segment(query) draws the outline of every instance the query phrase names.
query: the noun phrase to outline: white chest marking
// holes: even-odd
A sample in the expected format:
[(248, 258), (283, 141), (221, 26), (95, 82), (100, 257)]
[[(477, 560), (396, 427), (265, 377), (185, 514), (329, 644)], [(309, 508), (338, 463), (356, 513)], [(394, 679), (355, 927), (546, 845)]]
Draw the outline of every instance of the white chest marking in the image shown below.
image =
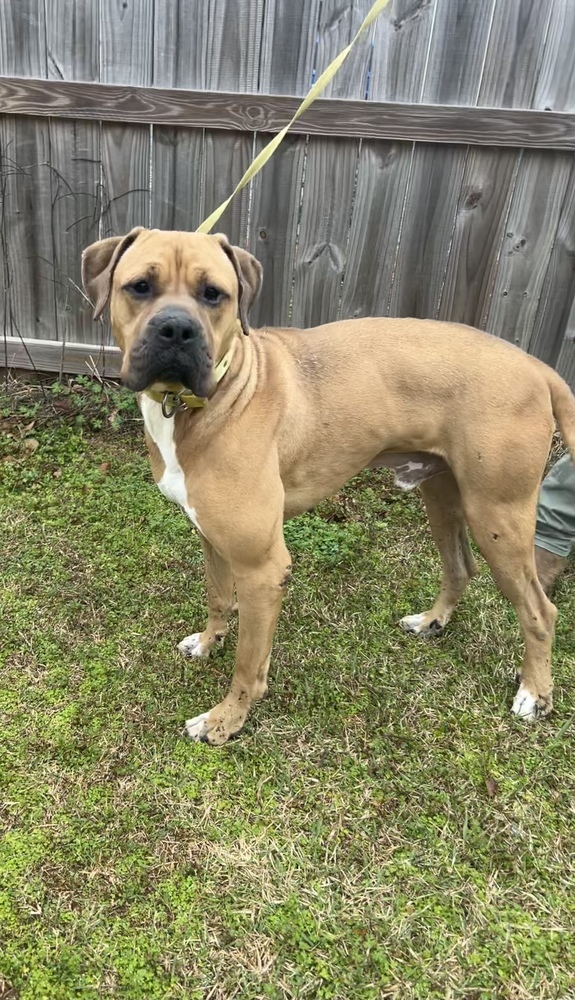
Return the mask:
[(196, 511), (188, 502), (188, 496), (184, 472), (178, 460), (174, 439), (174, 427), (175, 419), (163, 417), (160, 404), (144, 394), (141, 398), (141, 408), (147, 432), (156, 445), (164, 463), (165, 469), (162, 477), (157, 484), (160, 490), (166, 498), (178, 504), (184, 511), (201, 533), (201, 528), (198, 522)]

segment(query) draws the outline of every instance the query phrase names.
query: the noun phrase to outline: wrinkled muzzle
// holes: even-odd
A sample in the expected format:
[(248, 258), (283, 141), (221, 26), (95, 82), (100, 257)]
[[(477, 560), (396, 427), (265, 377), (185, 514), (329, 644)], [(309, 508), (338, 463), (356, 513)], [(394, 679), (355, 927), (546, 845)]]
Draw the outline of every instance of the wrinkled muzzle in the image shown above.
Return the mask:
[(121, 377), (127, 387), (138, 392), (143, 391), (157, 381), (180, 383), (200, 398), (208, 395), (212, 379), (212, 358), (202, 324), (185, 310), (177, 307), (166, 307), (151, 318), (130, 351), (127, 367)]

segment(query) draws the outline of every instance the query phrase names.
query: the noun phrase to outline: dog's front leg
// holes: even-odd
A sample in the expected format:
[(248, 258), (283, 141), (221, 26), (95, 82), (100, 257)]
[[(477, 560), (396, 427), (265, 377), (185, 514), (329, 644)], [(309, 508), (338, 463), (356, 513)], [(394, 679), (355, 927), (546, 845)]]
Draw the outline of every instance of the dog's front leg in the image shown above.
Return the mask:
[(186, 722), (187, 735), (194, 740), (216, 745), (222, 744), (242, 729), (251, 705), (265, 694), (272, 643), (284, 593), (290, 575), (291, 561), (282, 536), (262, 562), (232, 566), (238, 596), (239, 630), (235, 670), (229, 693), (222, 702), (210, 711)]
[(187, 636), (178, 645), (179, 652), (191, 657), (208, 657), (215, 644), (223, 640), (228, 630), (228, 618), (232, 608), (234, 581), (231, 565), (218, 554), (211, 544), (202, 536), (201, 540), (204, 556), (209, 612), (207, 625), (204, 631)]

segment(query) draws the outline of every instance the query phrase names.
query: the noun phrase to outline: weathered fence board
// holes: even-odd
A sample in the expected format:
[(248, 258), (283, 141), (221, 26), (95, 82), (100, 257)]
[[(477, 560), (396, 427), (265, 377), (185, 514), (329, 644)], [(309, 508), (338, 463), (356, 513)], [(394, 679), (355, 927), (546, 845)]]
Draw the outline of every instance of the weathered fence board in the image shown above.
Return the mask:
[(531, 152), (526, 154), (520, 169), (507, 220), (505, 235), (494, 286), (493, 295), (486, 322), (487, 328), (525, 348), (529, 345), (547, 265), (553, 246), (561, 208), (572, 166), (571, 157), (561, 154)]
[(360, 152), (355, 199), (340, 310), (342, 317), (388, 314), (388, 304), (397, 258), (397, 251), (403, 213), (405, 191), (407, 187), (412, 148), (397, 143), (377, 142), (364, 142)]
[(205, 143), (203, 130), (177, 129), (153, 126), (152, 192), (150, 225), (155, 228), (174, 230), (191, 230), (197, 227), (202, 218), (202, 179)]
[(52, 195), (50, 173), (50, 147), (49, 124), (46, 120), (39, 129), (31, 118), (6, 123), (2, 130), (3, 154), (1, 161), (4, 209), (3, 214), (3, 239), (4, 265), (3, 282), (6, 286), (7, 315), (5, 321), (23, 336), (57, 339), (52, 233)]
[(569, 333), (569, 317), (572, 305), (575, 301), (575, 163), (574, 161), (561, 211), (554, 244), (550, 257), (529, 349), (547, 363), (555, 365), (561, 353), (563, 340)]
[[(126, 232), (136, 225), (150, 225), (150, 190), (151, 126), (126, 126), (104, 123), (102, 127), (101, 138), (102, 190), (102, 236)], [(100, 80), (106, 83), (130, 83), (148, 87), (152, 82), (153, 48), (153, 0), (99, 0), (101, 52)]]
[[(312, 137), (308, 143), (295, 264), (291, 320), (295, 326), (301, 327), (317, 325), (337, 316), (347, 256), (359, 153), (359, 143)], [(331, 0), (322, 4), (319, 15), (315, 76), (319, 75), (331, 61), (354, 37), (370, 6), (367, 0), (353, 3)], [(341, 85), (348, 97), (356, 98), (365, 96), (371, 48), (363, 35), (328, 90), (338, 97)]]
[(119, 376), (121, 365), (121, 354), (117, 347), (104, 344), (87, 344), (39, 339), (24, 341), (19, 337), (6, 336), (0, 343), (0, 365), (7, 368), (24, 369), (34, 368), (41, 372), (90, 373), (106, 374), (109, 378)]
[[(2, 321), (26, 336), (42, 336), (57, 340), (55, 300), (52, 261), (52, 208), (50, 166), (50, 132), (48, 120), (37, 122), (30, 117), (18, 120), (5, 119), (2, 129), (2, 176), (3, 194), (7, 207), (3, 214), (4, 282), (7, 286), (6, 305), (7, 314)], [(47, 76), (46, 26), (44, 6), (32, 0), (23, 0), (22, 5), (0, 4), (0, 73), (23, 72), (35, 77)]]
[(575, 4), (570, 0), (554, 0), (551, 10), (551, 18), (544, 46), (541, 67), (532, 103), (535, 108), (546, 110), (567, 111), (575, 111)]
[(252, 220), (249, 249), (258, 257), (264, 269), (264, 281), (261, 293), (252, 311), (253, 325), (286, 325), (290, 314), (293, 285), (293, 275), (296, 250), (306, 143), (305, 138), (298, 136), (288, 136), (284, 142), (283, 155), (270, 161), (261, 185), (255, 183), (252, 207)]
[(319, 139), (310, 140), (301, 208), (301, 218), (295, 267), (292, 315), (293, 325), (299, 327), (314, 326), (336, 317), (345, 267), (356, 173), (357, 149), (356, 144), (341, 144), (339, 140)]
[(317, 49), (317, 30), (319, 11), (319, 0), (291, 0), (290, 4), (279, 0), (268, 0), (265, 6), (262, 30), (259, 77), (259, 91), (280, 95), (304, 95), (309, 90)]
[(439, 308), (448, 252), (453, 232), (457, 200), (465, 168), (465, 152), (457, 147), (429, 147), (416, 150), (406, 203), (396, 269), (392, 280), (389, 309), (392, 315), (411, 315), (435, 318)]
[[(51, 119), (49, 127), (50, 137), (50, 173), (52, 200), (53, 277), (55, 282), (56, 328), (58, 340), (94, 340), (94, 331), (90, 307), (81, 291), (80, 259), (83, 248), (98, 238), (101, 212), (100, 125), (94, 122)], [(49, 78), (55, 79), (99, 81), (99, 37), (98, 5), (79, 4), (74, 0), (52, 0), (50, 15), (46, 23), (47, 71)]]
[[(301, 199), (308, 142), (305, 136), (291, 134), (284, 140), (281, 156), (274, 158), (252, 183), (252, 214), (248, 248), (259, 257), (264, 269), (265, 279), (260, 298), (254, 309), (254, 322), (268, 325), (286, 323), (291, 315), (295, 261), (298, 245)], [(277, 2), (266, 7), (263, 25), (259, 88), (263, 92), (303, 94), (309, 89), (316, 67), (319, 0), (297, 0), (292, 6)], [(257, 133), (255, 148), (257, 154), (270, 141), (270, 134)], [(294, 44), (294, 38), (300, 36), (298, 44)]]
[(478, 105), (512, 107), (531, 107), (537, 81), (541, 67), (549, 23), (554, 3), (542, 3), (538, 0), (504, 0), (495, 6), (478, 101)]
[(509, 200), (517, 170), (517, 157), (514, 151), (508, 150), (470, 149), (459, 193), (445, 275), (437, 315), (441, 319), (450, 319), (481, 327), (487, 310), (493, 279), (489, 265), (497, 258), (501, 239), (501, 220), (507, 217)]
[[(315, 69), (314, 78), (316, 79), (345, 46), (351, 42), (372, 5), (372, 0), (324, 0), (319, 7), (317, 27), (317, 50), (315, 56)], [(325, 98), (364, 98), (367, 90), (368, 76), (372, 54), (372, 39), (376, 27), (371, 26), (360, 37), (337, 73), (324, 92)], [(313, 4), (317, 8), (317, 0)]]
[[(175, 91), (152, 87), (129, 87), (0, 77), (0, 102), (3, 113), (91, 120), (104, 118), (108, 121), (157, 124), (195, 128), (203, 127), (221, 130), (276, 133), (287, 124), (301, 103), (301, 99), (286, 96), (235, 94), (194, 91)], [(375, 139), (386, 138), (406, 141), (439, 142), (509, 147), (575, 150), (575, 114), (571, 112), (541, 112), (537, 110), (374, 102), (362, 100), (318, 100), (292, 127), (292, 134)]]
[[(201, 5), (171, 4), (155, 5), (154, 86), (184, 87), (203, 92), (215, 90), (249, 92), (257, 90), (261, 21), (264, 0), (248, 0), (209, 0)], [(167, 216), (169, 228), (193, 228), (228, 195), (252, 158), (253, 137), (218, 132), (202, 133), (198, 128), (191, 137), (184, 129), (174, 129), (167, 135), (164, 130), (154, 129), (153, 216), (160, 221)], [(244, 238), (247, 230), (250, 193), (248, 189), (240, 195), (222, 218), (220, 225), (234, 239)], [(189, 39), (188, 51), (184, 52), (182, 39)]]
[(434, 20), (437, 6), (428, 0), (417, 2), (413, 0), (393, 0), (375, 23), (374, 47), (370, 75), (370, 98), (381, 101), (420, 102)]
[(452, 0), (438, 6), (429, 45), (425, 78), (421, 91), (421, 100), (425, 103), (464, 105), (476, 105), (482, 78), (484, 62), (495, 8), (496, 0), (486, 0), (482, 3), (471, 3), (467, 0)]
[[(423, 147), (417, 144), (412, 150), (405, 189), (401, 191), (403, 199), (403, 213), (388, 294), (387, 310), (394, 314), (409, 314), (436, 317), (440, 308), (455, 226), (457, 204), (469, 153), (468, 147), (459, 145), (440, 152), (437, 147)], [(412, 100), (439, 102), (445, 94), (448, 100), (461, 106), (474, 104), (480, 86), (484, 55), (489, 35), (489, 18), (482, 18), (463, 1), (435, 7), (431, 21), (419, 18), (419, 30), (428, 43), (422, 74), (413, 84)], [(449, 41), (460, 48), (457, 60), (453, 60), (456, 72), (445, 58)]]
[[(389, 312), (389, 304), (398, 262), (398, 253), (405, 216), (405, 204), (411, 181), (416, 143), (363, 143), (359, 156), (354, 206), (351, 222), (340, 315), (368, 315)], [(428, 4), (414, 4), (403, 0), (394, 0), (375, 24), (374, 43), (369, 85), (368, 106), (379, 100), (403, 100), (414, 104), (420, 100), (434, 18), (434, 13)], [(371, 293), (364, 280), (366, 273), (372, 276)], [(364, 238), (367, 228), (375, 242)], [(374, 160), (378, 170), (373, 176)]]

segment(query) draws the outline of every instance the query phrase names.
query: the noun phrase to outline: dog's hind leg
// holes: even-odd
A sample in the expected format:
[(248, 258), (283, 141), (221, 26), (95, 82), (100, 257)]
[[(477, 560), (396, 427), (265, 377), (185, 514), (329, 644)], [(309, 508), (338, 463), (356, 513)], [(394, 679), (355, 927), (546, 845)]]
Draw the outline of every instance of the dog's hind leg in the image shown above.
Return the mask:
[(496, 503), (486, 497), (472, 497), (466, 509), (471, 530), (499, 588), (515, 607), (524, 638), (525, 646), (519, 686), (512, 708), (514, 715), (534, 721), (549, 714), (552, 708), (551, 652), (556, 614), (556, 608), (547, 598), (539, 582), (535, 566), (534, 539), (537, 492), (531, 497)]
[(421, 489), (432, 534), (442, 559), (442, 580), (439, 593), (432, 608), (428, 611), (404, 617), (399, 624), (406, 631), (422, 635), (438, 634), (448, 622), (455, 606), (470, 580), (476, 573), (476, 566), (469, 543), (459, 487), (451, 471), (447, 470), (422, 483)]
[(209, 613), (207, 625), (204, 631), (187, 636), (178, 644), (178, 650), (188, 657), (208, 657), (213, 646), (222, 642), (228, 630), (228, 617), (232, 609), (234, 582), (231, 567), (214, 549), (208, 541), (202, 536), (201, 540), (204, 554)]

